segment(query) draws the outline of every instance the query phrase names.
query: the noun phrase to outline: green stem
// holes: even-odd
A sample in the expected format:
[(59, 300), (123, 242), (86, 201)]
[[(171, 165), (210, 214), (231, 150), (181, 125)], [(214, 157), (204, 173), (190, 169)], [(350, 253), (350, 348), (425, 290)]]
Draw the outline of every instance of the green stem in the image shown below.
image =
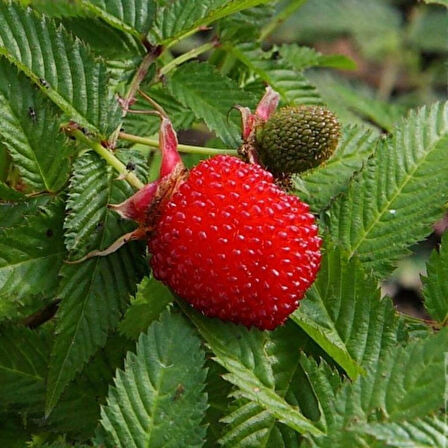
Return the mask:
[(291, 3), (278, 14), (264, 27), (260, 35), (259, 41), (263, 41), (280, 25), (291, 15), (304, 4), (306, 0), (292, 0)]
[(183, 63), (200, 55), (212, 49), (217, 45), (216, 42), (208, 42), (204, 44), (187, 52), (176, 58), (172, 60), (159, 70), (159, 77), (164, 76), (172, 70)]
[(69, 134), (76, 138), (79, 141), (85, 144), (92, 149), (99, 155), (123, 177), (129, 184), (137, 189), (140, 189), (144, 187), (144, 184), (138, 179), (134, 173), (128, 171), (125, 165), (109, 150), (96, 141), (93, 140), (86, 136), (81, 130), (76, 129), (74, 130), (70, 130)]
[[(189, 145), (179, 144), (178, 147), (179, 152), (194, 154), (212, 155), (223, 154), (229, 154), (236, 155), (238, 151), (231, 149), (222, 149)], [(153, 139), (120, 132), (119, 137), (124, 140), (136, 143), (145, 145), (155, 149), (159, 149), (159, 142), (157, 139)]]

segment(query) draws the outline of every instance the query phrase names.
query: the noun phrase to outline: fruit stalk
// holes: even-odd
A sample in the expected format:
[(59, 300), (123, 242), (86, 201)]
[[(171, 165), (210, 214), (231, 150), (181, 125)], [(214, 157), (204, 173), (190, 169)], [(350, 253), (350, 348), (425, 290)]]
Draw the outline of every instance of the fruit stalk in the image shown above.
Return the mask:
[[(178, 144), (178, 151), (180, 152), (192, 154), (212, 155), (225, 154), (236, 155), (238, 151), (231, 149), (222, 149), (207, 147)], [(124, 140), (139, 144), (142, 144), (154, 149), (159, 149), (159, 140), (145, 137), (142, 137), (130, 134), (124, 132), (120, 132), (119, 137)]]

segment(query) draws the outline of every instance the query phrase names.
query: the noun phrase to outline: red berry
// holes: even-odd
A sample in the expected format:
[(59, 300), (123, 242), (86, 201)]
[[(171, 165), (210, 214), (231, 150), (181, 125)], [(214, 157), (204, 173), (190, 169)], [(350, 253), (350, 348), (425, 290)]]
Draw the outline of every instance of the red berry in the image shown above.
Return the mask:
[(320, 263), (320, 240), (314, 218), (307, 205), (294, 196), (287, 194), (274, 184), (272, 175), (257, 165), (250, 165), (232, 156), (216, 156), (197, 165), (163, 209), (153, 237), (148, 244), (152, 253), (151, 264), (155, 277), (167, 285), (178, 295), (208, 316), (269, 330), (273, 329), (284, 322), (297, 307), (305, 292), (315, 279)]

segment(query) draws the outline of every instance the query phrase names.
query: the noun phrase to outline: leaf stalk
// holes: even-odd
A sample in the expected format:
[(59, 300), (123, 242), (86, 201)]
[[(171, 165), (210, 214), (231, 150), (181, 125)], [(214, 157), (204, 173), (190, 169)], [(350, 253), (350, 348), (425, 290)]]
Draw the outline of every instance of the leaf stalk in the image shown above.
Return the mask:
[(219, 44), (215, 41), (211, 41), (213, 42), (208, 42), (183, 54), (167, 63), (165, 66), (160, 69), (159, 74), (159, 78), (161, 78), (181, 64), (191, 59), (193, 59), (217, 46)]

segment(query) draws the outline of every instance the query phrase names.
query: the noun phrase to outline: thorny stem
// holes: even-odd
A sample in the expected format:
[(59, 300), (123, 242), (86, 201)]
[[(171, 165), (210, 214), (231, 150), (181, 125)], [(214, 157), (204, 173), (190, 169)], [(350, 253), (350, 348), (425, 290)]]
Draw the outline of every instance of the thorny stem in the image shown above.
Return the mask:
[(146, 54), (141, 63), (132, 80), (130, 84), (127, 92), (124, 98), (123, 104), (123, 116), (127, 114), (130, 104), (134, 98), (139, 88), (141, 83), (144, 79), (147, 73), (149, 68), (154, 61), (159, 55), (159, 50), (155, 50)]
[(159, 104), (143, 91), (139, 89), (138, 91), (141, 96), (154, 107), (156, 114), (159, 114), (161, 118), (162, 117), (168, 118), (168, 117), (164, 109)]
[(183, 63), (200, 55), (210, 50), (218, 45), (216, 41), (208, 42), (183, 54), (180, 56), (172, 60), (159, 70), (159, 78), (163, 77), (172, 70)]
[[(194, 154), (214, 155), (221, 154), (229, 154), (236, 155), (238, 151), (231, 149), (222, 149), (189, 145), (179, 144), (178, 149), (179, 152)], [(118, 137), (124, 140), (145, 145), (155, 149), (159, 149), (159, 142), (157, 139), (153, 139), (120, 132)]]
[(291, 15), (304, 4), (306, 0), (292, 0), (290, 4), (272, 19), (263, 29), (260, 34), (259, 41), (263, 41), (280, 25)]
[(128, 171), (125, 165), (109, 150), (96, 141), (93, 140), (87, 136), (79, 129), (74, 129), (66, 128), (68, 134), (74, 137), (79, 141), (83, 143), (94, 150), (98, 154), (124, 178), (129, 184), (137, 189), (140, 189), (144, 187), (144, 184), (138, 179), (134, 173)]
[[(150, 66), (160, 54), (161, 50), (161, 47), (155, 47), (145, 55), (132, 80), (130, 84), (127, 92), (122, 102), (122, 117), (125, 117), (134, 98), (139, 88), (141, 83), (144, 79), (147, 73)], [(110, 143), (111, 147), (114, 147), (120, 131), (121, 123), (120, 126), (115, 130), (110, 139)]]

